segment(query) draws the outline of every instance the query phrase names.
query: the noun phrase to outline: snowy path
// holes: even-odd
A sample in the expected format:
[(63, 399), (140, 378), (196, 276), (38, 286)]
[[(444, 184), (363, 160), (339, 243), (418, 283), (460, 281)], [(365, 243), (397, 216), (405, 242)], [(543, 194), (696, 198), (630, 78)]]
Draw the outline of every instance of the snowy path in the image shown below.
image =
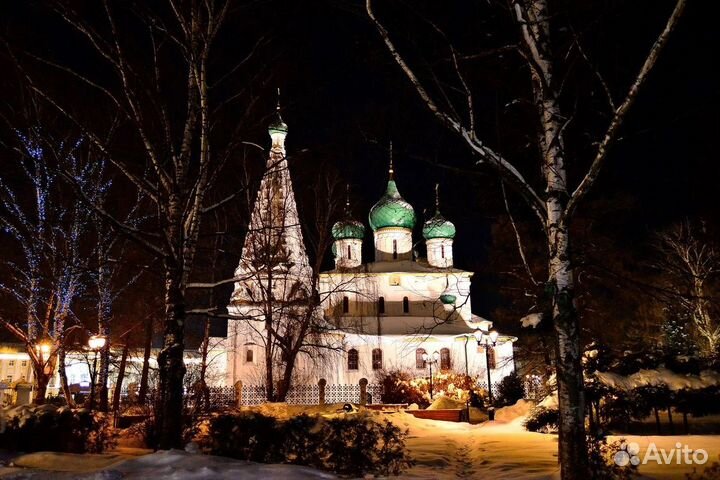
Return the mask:
[[(409, 428), (410, 434), (407, 444), (417, 464), (402, 477), (420, 480), (438, 479), (489, 478), (500, 480), (542, 480), (559, 478), (559, 468), (557, 464), (557, 436), (526, 432), (521, 425), (522, 419), (516, 419), (507, 423), (498, 422), (473, 425), (417, 419), (407, 414), (392, 414), (387, 417), (403, 428)], [(687, 444), (690, 448), (707, 450), (711, 462), (717, 460), (720, 453), (720, 436), (623, 436), (629, 442), (636, 442), (641, 446), (640, 457), (642, 458), (650, 442), (667, 451), (675, 448), (676, 443)], [(640, 466), (641, 478), (664, 480), (682, 479), (694, 467), (685, 465), (660, 465), (655, 462)]]

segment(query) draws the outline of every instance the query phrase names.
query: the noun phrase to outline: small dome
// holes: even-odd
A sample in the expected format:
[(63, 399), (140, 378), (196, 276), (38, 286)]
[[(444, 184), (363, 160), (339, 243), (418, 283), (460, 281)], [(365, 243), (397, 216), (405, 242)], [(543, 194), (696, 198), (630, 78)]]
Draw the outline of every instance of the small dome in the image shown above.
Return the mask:
[(451, 239), (455, 237), (456, 229), (453, 223), (447, 220), (438, 212), (433, 217), (424, 223), (423, 228), (423, 235), (426, 240), (438, 238), (446, 238)]
[(369, 221), (371, 228), (375, 231), (382, 228), (395, 227), (411, 229), (415, 226), (416, 220), (415, 214), (412, 206), (402, 198), (398, 191), (396, 184), (394, 180), (389, 180), (385, 194), (381, 198), (371, 209), (369, 215)]
[(286, 135), (288, 131), (288, 126), (282, 119), (279, 113), (277, 113), (274, 120), (270, 124), (268, 127), (269, 134), (272, 135), (277, 133), (281, 133)]
[(454, 305), (457, 299), (456, 295), (445, 293), (443, 293), (439, 298), (442, 303), (446, 305)]
[(335, 240), (350, 239), (363, 239), (365, 232), (365, 226), (360, 222), (349, 217), (334, 224), (331, 230), (332, 235)]

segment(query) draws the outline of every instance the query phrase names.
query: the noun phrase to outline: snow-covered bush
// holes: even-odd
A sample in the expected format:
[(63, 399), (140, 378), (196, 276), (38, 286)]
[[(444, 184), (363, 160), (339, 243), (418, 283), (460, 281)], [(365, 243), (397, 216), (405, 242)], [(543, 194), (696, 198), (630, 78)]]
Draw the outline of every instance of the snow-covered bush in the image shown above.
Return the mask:
[[(694, 468), (692, 473), (686, 474), (686, 480), (720, 480), (720, 462), (716, 461), (699, 472)], [(720, 455), (718, 458), (720, 459)]]
[(543, 433), (550, 433), (557, 432), (559, 425), (559, 411), (557, 406), (546, 406), (538, 405), (530, 411), (530, 412), (523, 423), (524, 428), (529, 431)]
[(422, 408), (426, 407), (430, 404), (429, 399), (426, 399), (422, 390), (412, 382), (413, 378), (409, 373), (401, 370), (379, 371), (376, 377), (379, 384), (382, 385), (382, 401), (386, 404), (400, 404), (404, 403), (411, 404), (416, 404)]
[(399, 473), (411, 464), (405, 446), (406, 433), (388, 421), (379, 423), (366, 415), (349, 415), (326, 419), (321, 416), (298, 415), (285, 421), (253, 412), (244, 412), (239, 414), (222, 414), (214, 416), (198, 430), (205, 432), (199, 439), (201, 447), (213, 454), (246, 460), (269, 463), (288, 463), (311, 466), (345, 475), (357, 476), (369, 473), (386, 475)]
[(627, 448), (624, 439), (622, 439), (608, 443), (606, 437), (597, 437), (588, 436), (587, 440), (590, 477), (594, 480), (627, 480), (637, 476), (637, 466), (631, 464), (620, 466), (615, 462), (615, 455)]
[(0, 410), (0, 448), (24, 452), (43, 451), (54, 451), (80, 453), (100, 453), (115, 443), (114, 432), (105, 414), (90, 411), (86, 409), (71, 409), (47, 404), (42, 406), (26, 405)]
[(498, 407), (513, 405), (519, 400), (524, 398), (524, 385), (517, 372), (514, 371), (510, 374), (503, 378), (497, 388), (497, 393), (495, 399), (495, 406)]

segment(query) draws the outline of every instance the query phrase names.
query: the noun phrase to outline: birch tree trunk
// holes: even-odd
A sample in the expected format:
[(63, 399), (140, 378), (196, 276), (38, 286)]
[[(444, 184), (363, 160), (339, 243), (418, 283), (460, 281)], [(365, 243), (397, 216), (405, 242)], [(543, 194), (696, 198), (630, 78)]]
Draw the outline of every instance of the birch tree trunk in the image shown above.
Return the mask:
[(153, 318), (152, 316), (147, 319), (145, 327), (144, 349), (143, 356), (143, 361), (140, 382), (138, 401), (139, 405), (145, 405), (148, 391), (149, 375), (149, 365), (152, 347), (153, 327)]

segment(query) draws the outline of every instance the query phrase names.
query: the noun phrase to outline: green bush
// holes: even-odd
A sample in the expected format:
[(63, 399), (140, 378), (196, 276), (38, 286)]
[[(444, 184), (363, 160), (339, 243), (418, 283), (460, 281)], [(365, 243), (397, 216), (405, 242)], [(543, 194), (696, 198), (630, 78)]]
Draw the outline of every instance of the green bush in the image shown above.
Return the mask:
[(258, 462), (299, 464), (332, 471), (340, 474), (354, 476), (370, 473), (379, 475), (398, 474), (412, 463), (404, 446), (407, 434), (387, 420), (379, 424), (367, 415), (350, 415), (327, 419), (317, 416), (300, 415), (287, 420), (280, 420), (257, 413), (246, 412), (239, 414), (223, 414), (212, 417), (207, 423), (206, 434), (198, 443), (212, 454)]
[(99, 453), (107, 449), (115, 443), (115, 434), (105, 414), (95, 413), (85, 409), (54, 408), (49, 405), (41, 407), (29, 407), (20, 415), (8, 415), (0, 436), (0, 448), (16, 451), (32, 452), (39, 451), (50, 451), (80, 453)]
[(559, 426), (559, 412), (557, 408), (549, 408), (541, 406), (537, 406), (530, 411), (523, 424), (527, 431), (546, 433), (556, 432)]

